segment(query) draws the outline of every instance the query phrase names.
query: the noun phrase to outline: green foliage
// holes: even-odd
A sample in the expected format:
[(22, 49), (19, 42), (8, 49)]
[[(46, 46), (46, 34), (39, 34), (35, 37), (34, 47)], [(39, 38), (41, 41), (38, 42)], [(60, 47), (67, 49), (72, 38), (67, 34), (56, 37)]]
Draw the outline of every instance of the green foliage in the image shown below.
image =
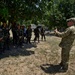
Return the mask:
[(56, 27), (57, 25), (57, 27), (60, 26), (58, 27), (65, 26), (66, 28), (66, 19), (72, 17), (74, 17), (75, 15), (75, 1), (73, 0), (72, 1), (70, 0), (66, 1), (68, 0), (1, 0), (0, 3), (0, 19), (4, 18), (5, 19), (11, 21), (9, 22), (14, 21), (18, 22), (18, 21), (22, 24), (23, 21), (21, 20), (26, 20), (24, 21), (28, 23), (26, 24), (30, 23), (28, 24), (33, 23), (37, 24), (39, 23), (37, 22), (42, 23), (49, 27), (50, 28)]
[(46, 20), (46, 24), (50, 24), (48, 25), (50, 28), (58, 26), (56, 27), (66, 27), (67, 26), (66, 23), (66, 19), (73, 17), (75, 17), (75, 8), (74, 10), (75, 6), (75, 2), (73, 1), (72, 3), (70, 0), (66, 1), (68, 0), (63, 1), (65, 0), (60, 0), (54, 1), (56, 0), (53, 0), (49, 1), (46, 11), (43, 16), (44, 20)]
[(6, 8), (1, 9), (0, 7), (0, 14), (2, 17), (3, 18), (7, 19), (8, 17), (8, 9)]
[(1, 0), (0, 3), (0, 21), (3, 20), (7, 20), (9, 15), (8, 9), (9, 8), (5, 7), (5, 2), (4, 4)]

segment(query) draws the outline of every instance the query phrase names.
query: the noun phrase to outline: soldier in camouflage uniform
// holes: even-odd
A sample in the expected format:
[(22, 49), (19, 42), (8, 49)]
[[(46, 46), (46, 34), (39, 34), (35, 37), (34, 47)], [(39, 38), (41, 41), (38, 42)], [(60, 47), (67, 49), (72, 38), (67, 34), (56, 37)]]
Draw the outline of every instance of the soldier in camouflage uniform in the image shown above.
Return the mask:
[(62, 49), (61, 54), (61, 63), (60, 64), (61, 68), (59, 68), (63, 71), (67, 71), (68, 67), (68, 64), (70, 51), (72, 47), (73, 41), (74, 43), (75, 35), (75, 25), (74, 27), (75, 22), (75, 18), (71, 18), (67, 20), (67, 23), (68, 27), (65, 32), (59, 32), (56, 28), (55, 32), (58, 36), (62, 37), (62, 39), (59, 45)]

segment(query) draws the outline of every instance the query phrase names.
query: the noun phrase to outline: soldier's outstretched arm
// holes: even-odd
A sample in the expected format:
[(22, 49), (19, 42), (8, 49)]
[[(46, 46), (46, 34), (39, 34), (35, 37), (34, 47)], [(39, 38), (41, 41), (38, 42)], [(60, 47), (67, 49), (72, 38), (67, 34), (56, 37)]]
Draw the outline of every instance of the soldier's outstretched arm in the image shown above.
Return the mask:
[(69, 35), (70, 33), (70, 29), (68, 28), (67, 27), (66, 31), (62, 32), (60, 32), (57, 30), (55, 30), (55, 34), (56, 34), (60, 37), (64, 37)]

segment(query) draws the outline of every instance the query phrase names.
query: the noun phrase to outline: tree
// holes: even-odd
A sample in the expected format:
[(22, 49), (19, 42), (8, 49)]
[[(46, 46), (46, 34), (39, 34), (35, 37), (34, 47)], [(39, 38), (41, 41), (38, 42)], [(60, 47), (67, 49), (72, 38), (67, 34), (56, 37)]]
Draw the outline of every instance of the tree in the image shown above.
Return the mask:
[(39, 23), (37, 22), (42, 23), (49, 27), (50, 28), (54, 27), (58, 26), (56, 27), (61, 26), (59, 27), (63, 26), (66, 26), (66, 19), (72, 17), (74, 17), (75, 15), (75, 8), (74, 10), (75, 6), (75, 1), (73, 0), (72, 1), (68, 0), (69, 1), (65, 0), (66, 1), (62, 0), (0, 0), (0, 20), (3, 19), (11, 21), (9, 22), (13, 21), (17, 21), (15, 22), (19, 21), (22, 25), (23, 20), (25, 20), (25, 22), (38, 24)]

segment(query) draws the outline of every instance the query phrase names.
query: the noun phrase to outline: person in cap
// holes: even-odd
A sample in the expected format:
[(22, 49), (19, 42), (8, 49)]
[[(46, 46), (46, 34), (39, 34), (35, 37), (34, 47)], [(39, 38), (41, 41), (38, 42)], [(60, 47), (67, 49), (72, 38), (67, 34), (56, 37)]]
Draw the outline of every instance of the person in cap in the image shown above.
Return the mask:
[(60, 37), (62, 37), (62, 39), (59, 45), (62, 49), (61, 54), (61, 61), (59, 65), (60, 65), (60, 70), (66, 72), (68, 70), (68, 66), (69, 58), (70, 54), (69, 56), (70, 52), (71, 48), (72, 48), (75, 37), (75, 25), (74, 27), (75, 22), (75, 18), (69, 18), (71, 19), (67, 19), (67, 23), (68, 29), (67, 27), (66, 31), (62, 32), (59, 32), (56, 28), (55, 30), (55, 34), (56, 34)]

